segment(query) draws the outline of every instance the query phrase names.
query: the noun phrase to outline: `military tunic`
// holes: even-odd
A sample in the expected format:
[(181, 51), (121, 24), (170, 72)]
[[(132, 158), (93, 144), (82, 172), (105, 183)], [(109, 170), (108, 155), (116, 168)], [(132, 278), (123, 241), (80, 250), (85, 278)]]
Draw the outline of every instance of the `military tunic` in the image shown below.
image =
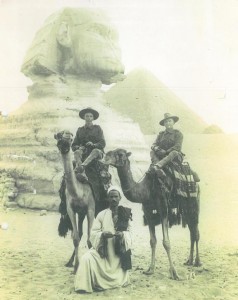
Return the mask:
[(155, 141), (152, 146), (152, 147), (157, 146), (166, 151), (166, 154), (168, 154), (172, 151), (174, 150), (180, 152), (181, 152), (182, 145), (183, 139), (183, 135), (179, 130), (175, 129), (171, 129), (169, 130), (161, 131), (157, 137)]
[(82, 127), (79, 127), (76, 133), (76, 135), (72, 144), (72, 150), (75, 151), (79, 145), (81, 147), (86, 147), (87, 142), (92, 142), (94, 145), (91, 147), (87, 147), (86, 150), (87, 153), (85, 153), (86, 157), (90, 154), (93, 149), (96, 148), (102, 150), (102, 152), (105, 147), (106, 143), (104, 137), (103, 131), (99, 125), (95, 125), (87, 126), (86, 125)]
[[(97, 149), (103, 154), (104, 148), (106, 144), (104, 137), (103, 131), (99, 125), (93, 124), (89, 126), (85, 125), (77, 129), (76, 135), (72, 144), (72, 150), (74, 151), (78, 149), (78, 147), (83, 147), (82, 154), (82, 161), (89, 157), (93, 150)], [(108, 202), (104, 199), (106, 199), (106, 192), (100, 178), (99, 173), (97, 159), (93, 159), (86, 167), (85, 172), (93, 188), (95, 199), (95, 203), (96, 205), (95, 210), (96, 214), (104, 208), (108, 207)], [(91, 142), (94, 144), (91, 146), (86, 146), (87, 142)]]

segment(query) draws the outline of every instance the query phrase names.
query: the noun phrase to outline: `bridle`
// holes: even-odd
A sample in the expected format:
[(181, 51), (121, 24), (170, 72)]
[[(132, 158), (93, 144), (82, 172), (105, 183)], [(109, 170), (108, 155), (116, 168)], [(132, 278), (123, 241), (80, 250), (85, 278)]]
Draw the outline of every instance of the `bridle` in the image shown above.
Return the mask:
[(131, 190), (135, 187), (138, 185), (136, 184), (138, 184), (143, 180), (147, 173), (147, 171), (133, 186), (128, 189), (123, 189), (123, 193), (124, 191), (125, 193), (130, 191)]

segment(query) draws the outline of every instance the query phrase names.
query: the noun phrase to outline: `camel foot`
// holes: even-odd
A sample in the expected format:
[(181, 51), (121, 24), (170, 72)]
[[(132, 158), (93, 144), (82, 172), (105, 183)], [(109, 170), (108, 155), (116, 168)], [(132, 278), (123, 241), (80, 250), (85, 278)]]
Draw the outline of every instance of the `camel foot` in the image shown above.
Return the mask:
[(177, 272), (174, 268), (170, 268), (169, 273), (170, 271), (170, 278), (174, 280), (181, 280), (177, 273)]
[(66, 267), (70, 268), (73, 267), (73, 263), (69, 261), (69, 262), (65, 264), (65, 268)]
[(146, 271), (143, 271), (143, 274), (147, 275), (151, 275), (154, 274), (154, 268), (148, 267), (150, 268)]
[(193, 266), (193, 260), (189, 259), (183, 264), (189, 266)]
[(202, 264), (200, 260), (201, 259), (196, 259), (194, 265), (195, 267), (199, 267), (203, 265)]
[(78, 269), (79, 264), (80, 263), (76, 264), (75, 263), (74, 270), (73, 274), (76, 274), (77, 273), (77, 269)]

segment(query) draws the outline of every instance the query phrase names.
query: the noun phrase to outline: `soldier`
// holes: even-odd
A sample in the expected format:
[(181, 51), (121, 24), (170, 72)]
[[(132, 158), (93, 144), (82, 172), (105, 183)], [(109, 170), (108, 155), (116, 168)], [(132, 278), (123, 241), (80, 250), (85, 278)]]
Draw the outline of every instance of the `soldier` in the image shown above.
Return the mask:
[(174, 124), (179, 120), (179, 117), (171, 115), (170, 113), (164, 113), (164, 119), (161, 120), (159, 124), (165, 126), (165, 130), (160, 132), (155, 141), (152, 145), (150, 154), (152, 163), (156, 170), (158, 175), (165, 176), (165, 174), (162, 167), (173, 160), (179, 160), (181, 163), (183, 159), (183, 155), (181, 151), (183, 139), (183, 134), (178, 130), (173, 128)]
[(88, 107), (80, 111), (79, 115), (81, 119), (85, 120), (85, 125), (77, 129), (76, 135), (72, 144), (72, 151), (80, 150), (76, 152), (78, 152), (81, 157), (80, 157), (83, 162), (80, 166), (77, 167), (77, 171), (84, 172), (86, 166), (94, 160), (99, 160), (103, 158), (103, 152), (106, 145), (103, 132), (99, 125), (93, 125), (93, 121), (99, 118), (99, 113), (93, 109)]

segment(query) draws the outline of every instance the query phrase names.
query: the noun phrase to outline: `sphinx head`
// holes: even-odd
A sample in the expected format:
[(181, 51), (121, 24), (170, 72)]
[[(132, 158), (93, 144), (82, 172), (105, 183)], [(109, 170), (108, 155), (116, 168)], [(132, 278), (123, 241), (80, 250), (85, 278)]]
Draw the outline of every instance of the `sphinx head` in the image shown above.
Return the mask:
[[(54, 14), (47, 19), (43, 28), (38, 32), (29, 52), (34, 52), (34, 58), (29, 60), (29, 56), (33, 57), (33, 55), (28, 55), (24, 62), (22, 70), (29, 77), (29, 71), (36, 75), (43, 72), (52, 73), (70, 74), (78, 76), (82, 76), (93, 77), (101, 80), (105, 84), (109, 84), (117, 81), (123, 79), (124, 67), (121, 61), (121, 54), (118, 42), (118, 36), (117, 32), (106, 15), (101, 11), (93, 9), (79, 8), (66, 8), (59, 12)], [(35, 59), (38, 55), (38, 60)], [(37, 43), (39, 47), (37, 50)]]

